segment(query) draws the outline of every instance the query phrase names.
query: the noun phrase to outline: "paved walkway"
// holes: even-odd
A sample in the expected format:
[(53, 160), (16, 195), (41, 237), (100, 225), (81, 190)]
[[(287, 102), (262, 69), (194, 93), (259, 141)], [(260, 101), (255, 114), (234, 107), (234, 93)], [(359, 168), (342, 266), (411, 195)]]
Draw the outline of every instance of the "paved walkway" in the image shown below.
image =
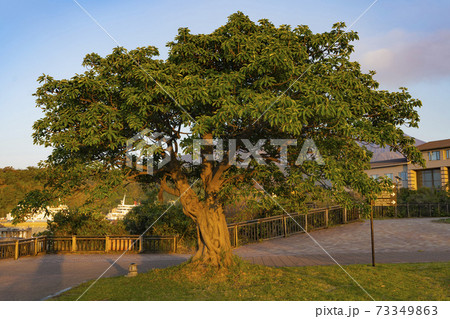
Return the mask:
[[(251, 244), (236, 249), (235, 253), (251, 262), (271, 266), (291, 266), (324, 265), (336, 264), (320, 247), (317, 242), (340, 264), (370, 264), (371, 258), (370, 221), (364, 221), (330, 228), (309, 233), (315, 240), (305, 234), (299, 234), (286, 238), (281, 238), (265, 241), (261, 243)], [(433, 218), (421, 218), (418, 219), (374, 220), (376, 262), (383, 263), (417, 262), (450, 261), (450, 224), (432, 222)]]
[[(0, 300), (39, 300), (63, 290), (89, 280), (96, 279), (121, 255), (115, 254), (99, 254), (97, 255), (43, 255), (36, 257), (24, 257), (16, 260), (0, 260)], [(384, 263), (442, 261), (450, 261), (450, 225), (432, 222), (429, 218), (416, 219), (375, 220), (375, 242), (377, 262)], [(289, 237), (270, 240), (260, 243), (247, 245), (234, 250), (234, 253), (252, 262), (272, 266), (297, 266), (334, 264), (333, 260), (306, 234), (300, 234)], [(357, 263), (367, 264), (371, 263), (370, 246), (370, 230), (369, 222), (358, 222), (313, 232), (310, 235), (341, 264), (350, 264)], [(188, 259), (190, 255), (160, 254), (129, 254), (122, 257), (103, 277), (109, 277), (127, 274), (128, 264), (137, 263), (139, 272), (144, 272), (154, 268), (162, 268), (178, 264)]]
[[(82, 255), (78, 254), (70, 255), (53, 255), (49, 254), (35, 257), (24, 257), (17, 260), (8, 259), (0, 261), (0, 300), (41, 300), (46, 297), (68, 288), (78, 285), (83, 282), (98, 278), (121, 254), (100, 254)], [(187, 255), (161, 254), (129, 254), (124, 256), (105, 273), (104, 277), (109, 277), (123, 275), (127, 274), (129, 263), (137, 263), (139, 272), (145, 272), (155, 268), (163, 268), (179, 264), (187, 260), (191, 256)]]

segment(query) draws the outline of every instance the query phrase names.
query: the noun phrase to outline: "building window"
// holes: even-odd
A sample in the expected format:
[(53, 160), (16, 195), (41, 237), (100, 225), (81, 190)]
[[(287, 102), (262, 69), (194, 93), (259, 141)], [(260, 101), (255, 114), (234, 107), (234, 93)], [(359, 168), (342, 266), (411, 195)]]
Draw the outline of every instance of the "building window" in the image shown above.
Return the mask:
[(430, 170), (425, 170), (418, 172), (418, 185), (422, 187), (435, 188), (440, 188), (441, 186), (441, 176), (440, 169), (434, 169)]
[(374, 179), (377, 179), (378, 177), (378, 175), (376, 174), (369, 176)]
[(450, 159), (450, 150), (449, 148), (446, 152), (446, 158), (449, 159)]
[(403, 171), (401, 172), (400, 172), (399, 176), (402, 180), (403, 181), (407, 181), (408, 179), (408, 173)]
[(431, 151), (433, 152), (429, 152), (429, 160), (431, 161), (436, 160), (440, 160), (440, 151)]
[(389, 178), (393, 181), (394, 177), (393, 178), (393, 173), (388, 173), (384, 175)]

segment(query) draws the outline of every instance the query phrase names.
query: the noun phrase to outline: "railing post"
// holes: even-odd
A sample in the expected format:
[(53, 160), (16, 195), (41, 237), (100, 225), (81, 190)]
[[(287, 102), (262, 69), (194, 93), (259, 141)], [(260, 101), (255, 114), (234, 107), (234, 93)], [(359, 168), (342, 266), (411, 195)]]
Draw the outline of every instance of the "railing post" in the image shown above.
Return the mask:
[(261, 222), (262, 221), (258, 220), (256, 228), (256, 241), (259, 241), (260, 237), (261, 227)]
[(409, 219), (410, 216), (409, 203), (407, 203), (407, 216)]
[(141, 236), (143, 235), (139, 236), (139, 252), (140, 254), (143, 250), (143, 236)]
[(177, 249), (177, 236), (174, 236), (173, 241), (173, 253), (176, 253)]
[(286, 216), (283, 216), (283, 227), (284, 237), (287, 237), (287, 229), (286, 220)]
[(328, 226), (329, 220), (328, 222), (329, 216), (329, 210), (327, 207), (325, 210), (325, 225), (326, 229)]
[(347, 208), (344, 207), (343, 212), (343, 222), (344, 224), (347, 223)]
[(110, 251), (111, 247), (110, 237), (108, 236), (106, 236), (105, 239), (105, 252), (108, 253)]
[(19, 240), (16, 240), (15, 243), (15, 249), (14, 260), (17, 260), (19, 257)]
[(71, 251), (74, 252), (77, 250), (76, 237), (75, 235), (72, 235), (72, 247)]
[(238, 247), (238, 232), (237, 225), (235, 225), (234, 228), (234, 237), (235, 247)]
[(307, 232), (308, 232), (308, 213), (306, 213), (305, 215), (304, 213), (305, 219), (305, 224), (304, 231)]
[(38, 238), (35, 238), (34, 241), (34, 255), (36, 256), (38, 253)]

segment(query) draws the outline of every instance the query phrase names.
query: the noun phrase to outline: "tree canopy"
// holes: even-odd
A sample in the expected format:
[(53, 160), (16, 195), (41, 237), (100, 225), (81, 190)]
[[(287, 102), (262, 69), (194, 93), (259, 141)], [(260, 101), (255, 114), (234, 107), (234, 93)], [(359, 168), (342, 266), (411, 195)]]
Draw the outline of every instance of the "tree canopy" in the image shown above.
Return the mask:
[[(230, 15), (227, 23), (209, 34), (192, 34), (188, 28), (180, 28), (174, 41), (168, 43), (169, 55), (166, 60), (157, 59), (158, 49), (151, 46), (129, 50), (119, 47), (104, 58), (94, 53), (86, 55), (83, 64), (87, 70), (68, 79), (57, 80), (46, 74), (38, 78), (41, 85), (36, 91), (37, 105), (44, 111), (44, 117), (34, 123), (34, 142), (54, 149), (44, 165), (47, 169), (47, 187), (55, 196), (62, 197), (76, 191), (88, 191), (93, 202), (107, 196), (111, 189), (132, 180), (159, 183), (161, 191), (179, 197), (185, 214), (193, 219), (197, 226), (199, 249), (193, 260), (226, 266), (231, 263), (231, 249), (223, 209), (224, 202), (246, 197), (256, 207), (269, 207), (291, 211), (301, 209), (308, 199), (327, 196), (345, 205), (352, 205), (353, 201), (350, 190), (368, 199), (381, 190), (382, 184), (368, 177), (363, 170), (369, 168), (371, 152), (365, 147), (368, 143), (390, 148), (403, 154), (413, 163), (422, 163), (421, 153), (414, 147), (414, 140), (403, 133), (401, 126), (417, 127), (419, 119), (416, 109), (422, 102), (411, 97), (406, 88), (400, 88), (398, 92), (380, 91), (372, 73), (362, 73), (359, 62), (351, 62), (350, 56), (354, 49), (351, 43), (359, 38), (356, 32), (345, 30), (345, 23), (335, 23), (330, 32), (314, 33), (305, 25), (276, 27), (265, 18), (256, 23), (240, 12)], [(153, 157), (127, 166), (127, 141), (143, 130), (157, 133), (165, 139)], [(202, 164), (197, 166), (190, 156), (194, 152), (193, 139), (209, 140), (216, 146), (223, 139), (223, 158), (207, 159), (206, 155), (212, 153), (213, 145), (204, 145), (202, 149)], [(294, 165), (305, 141), (313, 140), (324, 162), (307, 161)], [(226, 141), (234, 140), (238, 164), (249, 154), (249, 144), (262, 146), (258, 152), (265, 163), (253, 159), (245, 166), (235, 166), (229, 159), (234, 146)], [(288, 147), (288, 168), (280, 170), (282, 147), (272, 141), (281, 139), (297, 139), (297, 145)], [(142, 166), (152, 160), (159, 161), (166, 160), (167, 164), (150, 175)], [(133, 150), (138, 150), (138, 143), (133, 143)]]

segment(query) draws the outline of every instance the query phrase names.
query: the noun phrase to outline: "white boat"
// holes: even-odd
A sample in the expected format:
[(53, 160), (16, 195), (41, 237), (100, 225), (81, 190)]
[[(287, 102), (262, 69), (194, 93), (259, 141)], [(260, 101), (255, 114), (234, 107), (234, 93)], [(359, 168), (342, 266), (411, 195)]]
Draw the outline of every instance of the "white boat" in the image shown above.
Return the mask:
[(121, 220), (135, 207), (139, 206), (138, 204), (134, 203), (133, 205), (129, 205), (125, 204), (126, 196), (125, 194), (124, 197), (121, 203), (117, 207), (112, 209), (111, 212), (106, 215), (106, 219), (111, 220)]

